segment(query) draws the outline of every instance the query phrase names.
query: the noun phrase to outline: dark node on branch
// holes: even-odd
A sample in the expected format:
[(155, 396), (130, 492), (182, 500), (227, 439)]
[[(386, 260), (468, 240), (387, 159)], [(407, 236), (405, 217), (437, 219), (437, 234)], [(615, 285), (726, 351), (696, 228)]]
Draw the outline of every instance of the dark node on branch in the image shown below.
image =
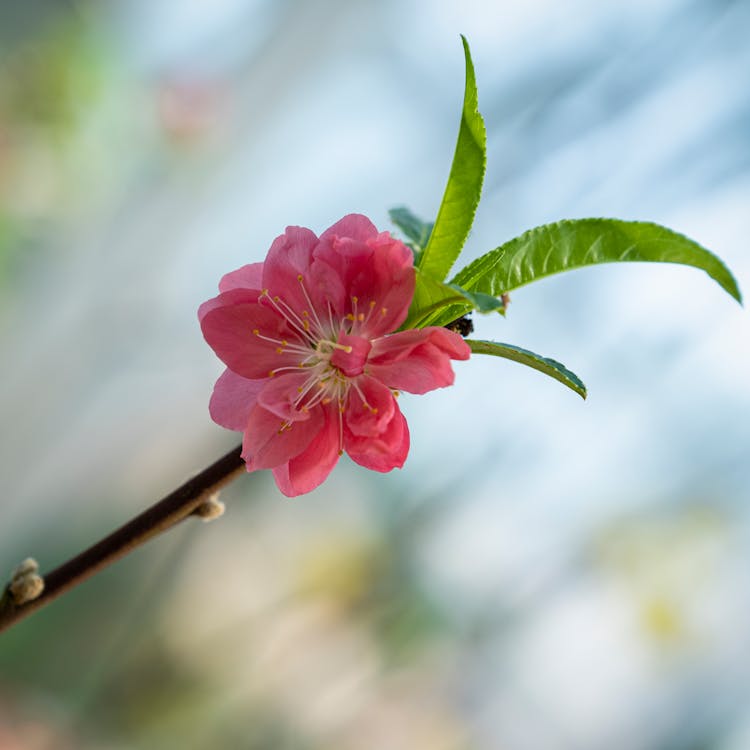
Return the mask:
[(219, 500), (219, 492), (217, 491), (210, 496), (207, 500), (202, 503), (193, 511), (193, 515), (197, 516), (205, 522), (211, 521), (223, 515), (225, 511), (225, 504)]
[(473, 333), (474, 329), (473, 323), (471, 319), (468, 315), (465, 315), (445, 325), (447, 329), (457, 333), (463, 337), (466, 337)]
[(19, 606), (35, 599), (40, 596), (44, 589), (44, 580), (38, 573), (38, 563), (32, 558), (27, 558), (14, 569), (11, 576), (11, 580), (7, 587), (7, 591), (15, 605)]

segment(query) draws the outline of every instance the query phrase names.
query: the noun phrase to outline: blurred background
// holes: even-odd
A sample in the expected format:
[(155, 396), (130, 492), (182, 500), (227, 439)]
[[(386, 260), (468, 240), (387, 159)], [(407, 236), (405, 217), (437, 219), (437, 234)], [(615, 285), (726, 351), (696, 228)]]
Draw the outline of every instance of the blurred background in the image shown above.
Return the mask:
[[(457, 364), (455, 387), (401, 401), (413, 435), (405, 469), (382, 477), (343, 460), (323, 488), (293, 501), (280, 496), (268, 474), (244, 476), (223, 493), (227, 515), (210, 525), (189, 521), (0, 637), (0, 749), (470, 750), (746, 750), (750, 745), (750, 323), (746, 313), (699, 271), (667, 265), (583, 269), (513, 293), (509, 315), (475, 320), (479, 336), (517, 344), (562, 361), (587, 382), (588, 402), (534, 371), (490, 357)], [(118, 3), (29, 1), (0, 3), (0, 471), (0, 567), (6, 574), (28, 554), (48, 570), (120, 524), (239, 442), (207, 417), (207, 399), (222, 367), (201, 338), (195, 313), (226, 271), (263, 258), (273, 238), (291, 223), (322, 231), (347, 212), (364, 212), (386, 230), (388, 208), (402, 203), (429, 219), (437, 210), (452, 156), (463, 86), (462, 32), (471, 42), (490, 143), (483, 203), (463, 257), (466, 261), (533, 226), (562, 218), (609, 216), (660, 222), (689, 235), (722, 257), (750, 292), (750, 4), (741, 0), (513, 1), (442, 0), (132, 0)]]

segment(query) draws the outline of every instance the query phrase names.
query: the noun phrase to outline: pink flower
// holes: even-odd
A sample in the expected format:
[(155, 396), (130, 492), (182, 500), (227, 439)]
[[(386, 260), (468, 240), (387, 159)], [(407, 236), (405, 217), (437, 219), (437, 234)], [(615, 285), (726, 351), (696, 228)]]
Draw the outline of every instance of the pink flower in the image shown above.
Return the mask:
[(249, 471), (272, 468), (277, 485), (289, 497), (308, 492), (325, 480), (344, 450), (359, 465), (384, 473), (404, 464), (409, 448), (409, 431), (396, 399), (400, 390), (419, 394), (454, 383), (450, 359), (469, 359), (470, 348), (458, 335), (444, 328), (432, 327), (394, 332), (404, 321), (414, 293), (415, 275), (411, 250), (387, 232), (380, 233), (365, 216), (353, 214), (344, 217), (319, 237), (303, 227), (290, 227), (273, 242), (265, 262), (247, 265), (222, 277), (219, 295), (200, 306), (199, 317), (204, 337), (228, 368), (217, 382), (209, 405), (211, 416), (219, 425), (244, 432), (242, 455)]

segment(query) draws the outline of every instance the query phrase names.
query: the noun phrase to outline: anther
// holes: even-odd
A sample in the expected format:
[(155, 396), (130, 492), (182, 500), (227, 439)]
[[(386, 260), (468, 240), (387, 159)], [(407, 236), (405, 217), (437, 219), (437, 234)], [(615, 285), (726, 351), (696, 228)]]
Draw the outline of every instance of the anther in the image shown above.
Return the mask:
[(252, 330), (252, 333), (257, 336), (261, 335), (259, 329), (256, 328)]

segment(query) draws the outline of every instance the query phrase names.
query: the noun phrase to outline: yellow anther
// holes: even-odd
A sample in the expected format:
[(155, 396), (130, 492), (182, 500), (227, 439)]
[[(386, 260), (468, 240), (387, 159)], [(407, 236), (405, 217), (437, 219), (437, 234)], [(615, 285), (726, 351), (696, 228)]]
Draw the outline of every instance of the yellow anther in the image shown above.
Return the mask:
[(305, 331), (309, 331), (310, 327), (308, 320), (303, 320), (302, 322), (303, 324), (303, 328)]
[(359, 313), (357, 316), (357, 320), (361, 322), (362, 321), (363, 321), (365, 316), (364, 315), (363, 313)]
[(262, 296), (268, 296), (269, 292), (270, 291), (266, 288), (262, 290), (261, 295)]
[(274, 370), (270, 370), (268, 374), (269, 379), (270, 378), (275, 376), (275, 372)]
[(278, 354), (282, 354), (284, 351), (283, 347), (277, 347), (276, 352)]
[(297, 279), (300, 283), (301, 282), (303, 281), (303, 277), (302, 274), (298, 274)]
[(257, 336), (261, 334), (260, 333), (259, 329), (255, 328), (256, 329), (253, 329), (252, 333)]
[(277, 295), (278, 296), (274, 296), (273, 299), (275, 302), (279, 302), (280, 301), (280, 297)]
[(350, 313), (345, 316), (347, 320), (354, 321), (354, 315), (351, 313)]
[(377, 415), (378, 413), (378, 408), (376, 407), (372, 408), (371, 409), (371, 410), (374, 415)]
[(376, 302), (373, 300), (371, 300), (369, 304), (369, 306), (371, 309), (375, 307), (376, 306)]
[(302, 386), (298, 386), (297, 389), (298, 393), (301, 393), (303, 391), (303, 387)]
[(357, 304), (358, 300), (358, 297), (356, 296), (352, 296), (352, 302), (355, 304)]
[(382, 307), (380, 312), (381, 314), (381, 315), (385, 316), (387, 313), (387, 309), (386, 307)]
[(398, 398), (400, 395), (400, 391), (396, 390), (393, 390), (393, 394), (395, 398)]
[(327, 397), (322, 400), (322, 403), (325, 405), (331, 403), (332, 399), (328, 397)]
[(307, 318), (309, 317), (309, 312), (305, 310), (303, 311), (302, 312), (302, 317)]

